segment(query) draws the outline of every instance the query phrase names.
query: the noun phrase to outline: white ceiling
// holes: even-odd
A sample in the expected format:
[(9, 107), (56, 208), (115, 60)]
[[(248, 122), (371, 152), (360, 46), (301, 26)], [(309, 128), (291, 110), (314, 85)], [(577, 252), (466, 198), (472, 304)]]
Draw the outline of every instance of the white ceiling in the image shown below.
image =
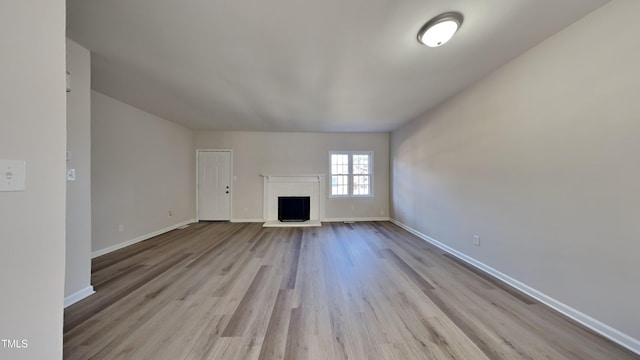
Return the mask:
[[(602, 0), (323, 0), (67, 0), (68, 36), (92, 51), (92, 85), (95, 90), (156, 115), (194, 129), (288, 131), (389, 131), (414, 118), (478, 80), (496, 68), (607, 2)], [(439, 48), (427, 48), (417, 42), (416, 35), (421, 26), (433, 16), (452, 9), (465, 15), (463, 26), (451, 42)]]

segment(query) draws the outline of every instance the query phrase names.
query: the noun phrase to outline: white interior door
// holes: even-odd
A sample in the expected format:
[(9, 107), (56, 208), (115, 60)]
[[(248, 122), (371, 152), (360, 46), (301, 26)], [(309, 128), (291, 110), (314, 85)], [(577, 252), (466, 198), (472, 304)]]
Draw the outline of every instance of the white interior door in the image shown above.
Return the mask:
[(206, 151), (200, 150), (198, 154), (198, 216), (199, 220), (230, 220), (231, 210), (231, 151)]

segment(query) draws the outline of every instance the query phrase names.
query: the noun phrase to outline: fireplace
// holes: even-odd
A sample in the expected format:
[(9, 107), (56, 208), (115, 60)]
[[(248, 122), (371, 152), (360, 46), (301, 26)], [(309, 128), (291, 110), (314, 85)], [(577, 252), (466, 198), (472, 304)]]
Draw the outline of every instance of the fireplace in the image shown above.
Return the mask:
[[(263, 204), (263, 214), (265, 222), (263, 226), (268, 227), (306, 227), (321, 226), (321, 220), (324, 216), (324, 193), (325, 183), (323, 174), (289, 174), (281, 175), (263, 174), (264, 193)], [(285, 213), (285, 218), (294, 218), (283, 220), (280, 211), (280, 198), (306, 198), (308, 202), (305, 206), (309, 213), (304, 216), (287, 216)]]
[(310, 220), (310, 196), (280, 196), (278, 199), (278, 220), (281, 222), (302, 222)]

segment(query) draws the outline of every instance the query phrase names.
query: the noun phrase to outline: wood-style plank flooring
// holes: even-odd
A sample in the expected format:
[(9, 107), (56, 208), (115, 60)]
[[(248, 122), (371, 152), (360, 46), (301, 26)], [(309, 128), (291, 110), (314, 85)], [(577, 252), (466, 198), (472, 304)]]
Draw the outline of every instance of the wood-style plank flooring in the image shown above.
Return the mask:
[(182, 230), (176, 230), (93, 260), (92, 281), (97, 293), (65, 310), (64, 359), (331, 359), (575, 359), (636, 359), (640, 358), (568, 320), (530, 298), (472, 269), (391, 223), (327, 223), (317, 228), (263, 228), (261, 224), (199, 223)]

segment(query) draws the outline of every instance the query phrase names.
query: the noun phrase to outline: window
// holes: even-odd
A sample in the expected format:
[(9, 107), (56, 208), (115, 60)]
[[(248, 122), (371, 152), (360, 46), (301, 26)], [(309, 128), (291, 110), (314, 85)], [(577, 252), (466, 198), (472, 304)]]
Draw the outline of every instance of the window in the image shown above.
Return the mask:
[(368, 197), (373, 196), (372, 179), (373, 171), (372, 167), (373, 163), (373, 152), (348, 152), (336, 151), (330, 153), (331, 192), (331, 196), (336, 197)]

